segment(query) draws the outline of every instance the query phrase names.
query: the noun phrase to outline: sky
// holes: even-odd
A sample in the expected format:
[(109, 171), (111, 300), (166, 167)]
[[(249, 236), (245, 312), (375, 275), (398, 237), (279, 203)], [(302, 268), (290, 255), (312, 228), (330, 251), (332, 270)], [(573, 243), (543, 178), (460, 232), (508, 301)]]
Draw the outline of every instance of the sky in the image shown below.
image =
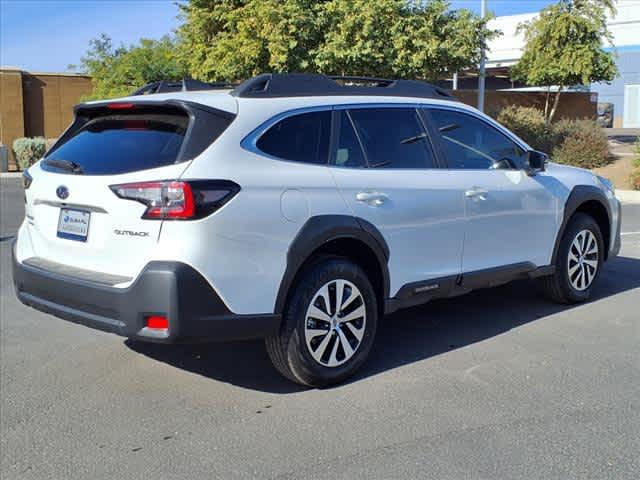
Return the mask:
[[(176, 29), (180, 22), (177, 18), (179, 11), (175, 0), (0, 0), (0, 65), (17, 67), (31, 72), (65, 72), (70, 64), (77, 64), (87, 49), (89, 40), (105, 33), (111, 37), (115, 45), (136, 43), (139, 38), (157, 38)], [(488, 9), (498, 16), (538, 11), (553, 1), (549, 0), (487, 0)], [(452, 0), (452, 8), (468, 8), (480, 13), (480, 0)]]

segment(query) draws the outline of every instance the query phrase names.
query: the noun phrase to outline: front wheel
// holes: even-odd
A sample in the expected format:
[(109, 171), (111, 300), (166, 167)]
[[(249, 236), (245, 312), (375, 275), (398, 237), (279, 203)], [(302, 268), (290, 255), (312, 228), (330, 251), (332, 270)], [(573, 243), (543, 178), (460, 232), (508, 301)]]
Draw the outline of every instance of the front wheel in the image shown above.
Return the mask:
[(285, 309), (280, 334), (266, 340), (267, 351), (275, 367), (287, 378), (303, 385), (319, 387), (337, 383), (353, 375), (365, 361), (372, 347), (377, 327), (378, 311), (375, 292), (368, 278), (361, 268), (348, 260), (339, 258), (329, 258), (318, 262), (302, 275)]
[(601, 231), (596, 221), (589, 215), (582, 213), (577, 213), (569, 222), (562, 237), (557, 255), (554, 274), (541, 280), (545, 292), (552, 300), (566, 304), (583, 302), (589, 299), (594, 285), (600, 274), (604, 257), (604, 243)]

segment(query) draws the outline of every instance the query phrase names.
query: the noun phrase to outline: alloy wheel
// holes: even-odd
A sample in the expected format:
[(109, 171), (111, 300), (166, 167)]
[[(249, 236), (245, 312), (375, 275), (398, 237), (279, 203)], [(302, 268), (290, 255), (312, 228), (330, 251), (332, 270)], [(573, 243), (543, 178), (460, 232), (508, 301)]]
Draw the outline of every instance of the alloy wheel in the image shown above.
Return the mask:
[(305, 339), (308, 350), (312, 357), (320, 364), (327, 367), (337, 367), (343, 364), (353, 357), (361, 343), (365, 332), (366, 322), (366, 309), (363, 297), (359, 289), (352, 282), (341, 279), (336, 279), (325, 284), (314, 295), (306, 312), (305, 323)]
[(584, 291), (591, 285), (596, 275), (598, 269), (599, 249), (597, 240), (594, 234), (589, 230), (581, 230), (576, 236), (570, 246), (567, 263), (569, 281), (573, 288), (579, 291)]

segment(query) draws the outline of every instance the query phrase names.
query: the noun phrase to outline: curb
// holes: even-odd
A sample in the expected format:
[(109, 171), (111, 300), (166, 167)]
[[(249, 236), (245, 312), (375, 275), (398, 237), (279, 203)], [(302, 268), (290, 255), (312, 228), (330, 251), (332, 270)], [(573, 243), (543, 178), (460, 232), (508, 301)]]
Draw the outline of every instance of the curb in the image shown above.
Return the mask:
[(640, 204), (640, 191), (622, 190), (615, 190), (615, 194), (619, 201), (623, 203)]
[(22, 172), (0, 172), (0, 178), (21, 178), (22, 176)]

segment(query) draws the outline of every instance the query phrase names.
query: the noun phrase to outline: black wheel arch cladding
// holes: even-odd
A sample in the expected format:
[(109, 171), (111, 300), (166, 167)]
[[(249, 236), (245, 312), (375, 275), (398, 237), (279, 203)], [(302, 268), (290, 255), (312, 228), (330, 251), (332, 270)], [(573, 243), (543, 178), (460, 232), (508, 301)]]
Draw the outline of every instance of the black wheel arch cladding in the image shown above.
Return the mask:
[(274, 311), (278, 313), (282, 313), (294, 280), (299, 271), (313, 255), (319, 249), (324, 245), (335, 240), (348, 239), (355, 240), (362, 243), (372, 251), (377, 260), (382, 279), (383, 300), (389, 296), (390, 281), (388, 268), (389, 248), (381, 233), (374, 225), (361, 218), (347, 215), (320, 215), (309, 218), (301, 228), (289, 248), (287, 255), (287, 265), (279, 288)]
[[(573, 188), (565, 203), (563, 219), (556, 238), (551, 265), (556, 263), (562, 238), (563, 238), (568, 223), (576, 212), (581, 211), (594, 217), (594, 214), (587, 209), (585, 211), (584, 206), (592, 202), (598, 205), (606, 212), (606, 219), (600, 218), (593, 218), (601, 227), (601, 232), (605, 246), (603, 259), (607, 260), (610, 243), (611, 222), (612, 216), (609, 203), (604, 193), (597, 187), (585, 185), (578, 185)], [(606, 221), (606, 229), (602, 229), (601, 222)]]

